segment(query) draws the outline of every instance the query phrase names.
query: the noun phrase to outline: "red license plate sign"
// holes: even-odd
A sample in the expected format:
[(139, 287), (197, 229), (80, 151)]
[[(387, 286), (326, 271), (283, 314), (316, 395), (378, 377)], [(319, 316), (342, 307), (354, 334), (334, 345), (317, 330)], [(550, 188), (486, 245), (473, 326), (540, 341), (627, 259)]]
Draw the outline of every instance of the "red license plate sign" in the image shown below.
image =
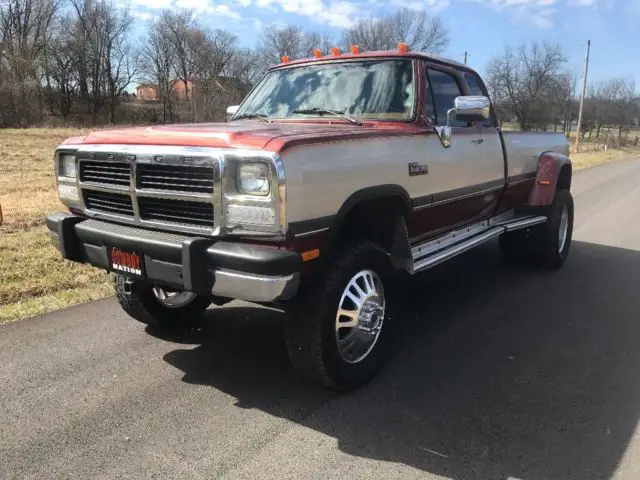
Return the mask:
[(112, 247), (110, 250), (110, 262), (112, 270), (133, 276), (142, 277), (144, 276), (144, 271), (142, 257), (139, 253), (136, 252), (126, 251), (116, 247)]

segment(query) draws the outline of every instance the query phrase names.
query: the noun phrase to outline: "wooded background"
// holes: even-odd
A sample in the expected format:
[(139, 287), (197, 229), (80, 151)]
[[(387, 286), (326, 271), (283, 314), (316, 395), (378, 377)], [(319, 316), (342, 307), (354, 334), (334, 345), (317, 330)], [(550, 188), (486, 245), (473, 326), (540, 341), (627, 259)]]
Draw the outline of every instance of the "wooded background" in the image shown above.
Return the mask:
[[(404, 9), (385, 17), (362, 19), (335, 39), (324, 33), (307, 31), (295, 25), (264, 28), (254, 49), (242, 46), (237, 35), (227, 30), (205, 28), (190, 10), (166, 10), (150, 23), (142, 35), (133, 30), (134, 18), (129, 10), (110, 0), (0, 0), (0, 127), (127, 124), (221, 121), (227, 105), (238, 103), (271, 64), (278, 63), (284, 54), (293, 59), (310, 56), (313, 49), (318, 47), (326, 54), (336, 45), (347, 51), (353, 43), (359, 45), (361, 51), (395, 49), (400, 41), (406, 42), (410, 49), (436, 53), (445, 51), (449, 43), (449, 33), (439, 17)], [(507, 47), (482, 70), (501, 122), (507, 128), (562, 131), (571, 136), (577, 120), (580, 73), (567, 69), (567, 59), (560, 45), (541, 42)], [(638, 141), (633, 129), (640, 123), (640, 97), (632, 80), (624, 78), (611, 79), (589, 85), (585, 106), (582, 134), (593, 142), (606, 138), (619, 143)], [(157, 90), (157, 101), (141, 101), (133, 93), (137, 84), (152, 84)], [(176, 95), (175, 82), (184, 84), (181, 95)]]

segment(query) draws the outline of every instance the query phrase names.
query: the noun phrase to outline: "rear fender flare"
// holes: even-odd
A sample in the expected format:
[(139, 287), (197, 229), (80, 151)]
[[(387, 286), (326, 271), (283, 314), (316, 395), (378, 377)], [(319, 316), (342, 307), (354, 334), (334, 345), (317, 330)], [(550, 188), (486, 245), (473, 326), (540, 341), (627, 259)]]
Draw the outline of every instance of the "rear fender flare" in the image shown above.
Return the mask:
[(535, 181), (528, 199), (527, 205), (531, 207), (545, 207), (551, 205), (555, 198), (558, 187), (563, 188), (570, 189), (572, 173), (572, 165), (570, 160), (567, 156), (552, 152), (545, 152), (540, 156)]

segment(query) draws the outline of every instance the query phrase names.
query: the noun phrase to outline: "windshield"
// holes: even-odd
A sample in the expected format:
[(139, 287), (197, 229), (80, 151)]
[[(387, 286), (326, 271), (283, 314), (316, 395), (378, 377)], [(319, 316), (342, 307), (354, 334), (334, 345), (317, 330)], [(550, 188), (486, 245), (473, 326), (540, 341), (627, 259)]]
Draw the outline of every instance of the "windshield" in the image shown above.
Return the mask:
[(318, 117), (330, 110), (349, 116), (383, 120), (407, 120), (412, 119), (415, 101), (415, 88), (413, 78), (413, 65), (411, 59), (389, 59), (352, 62), (336, 62), (281, 69), (268, 73), (243, 104), (236, 114), (236, 118), (247, 115), (256, 115), (265, 116), (271, 119), (300, 118), (314, 113), (310, 110), (316, 110)]

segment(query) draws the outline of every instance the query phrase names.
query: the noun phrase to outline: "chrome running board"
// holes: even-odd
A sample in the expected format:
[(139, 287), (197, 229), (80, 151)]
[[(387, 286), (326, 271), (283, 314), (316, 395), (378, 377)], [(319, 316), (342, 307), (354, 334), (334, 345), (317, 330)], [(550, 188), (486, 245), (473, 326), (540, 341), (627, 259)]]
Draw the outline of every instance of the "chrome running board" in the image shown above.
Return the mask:
[(413, 266), (412, 273), (417, 273), (437, 265), (499, 236), (504, 233), (528, 228), (545, 222), (549, 219), (545, 216), (523, 215), (516, 215), (511, 211), (488, 220), (449, 233), (439, 238), (412, 247)]

